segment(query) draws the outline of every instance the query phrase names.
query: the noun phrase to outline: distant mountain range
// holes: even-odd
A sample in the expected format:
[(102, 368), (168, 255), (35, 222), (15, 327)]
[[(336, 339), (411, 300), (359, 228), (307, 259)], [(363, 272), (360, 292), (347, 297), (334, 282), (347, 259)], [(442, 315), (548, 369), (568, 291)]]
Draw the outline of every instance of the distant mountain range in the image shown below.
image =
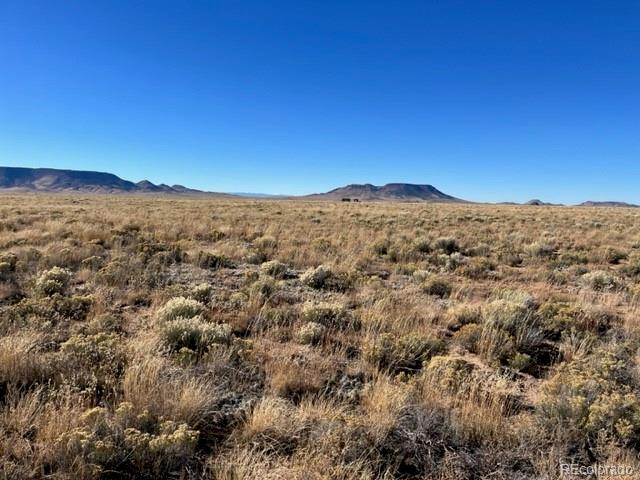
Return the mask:
[(34, 168), (0, 167), (0, 189), (19, 191), (61, 192), (108, 193), (157, 193), (180, 194), (204, 194), (208, 193), (178, 185), (169, 186), (164, 184), (156, 185), (146, 179), (137, 183), (122, 179), (114, 174), (100, 172), (67, 170), (44, 168)]
[(325, 193), (313, 194), (302, 197), (308, 199), (347, 200), (364, 200), (368, 201), (375, 200), (416, 201), (462, 202), (465, 201), (442, 192), (431, 185), (422, 185), (403, 183), (390, 183), (383, 186), (377, 186), (370, 184), (353, 184), (343, 187), (337, 188)]
[(625, 202), (613, 201), (586, 201), (579, 204), (578, 206), (593, 207), (617, 207), (636, 208), (640, 207), (640, 205)]
[[(352, 184), (323, 193), (318, 193), (299, 197), (256, 193), (226, 193), (208, 192), (189, 188), (179, 185), (154, 184), (146, 179), (136, 183), (121, 178), (111, 173), (41, 168), (0, 167), (0, 191), (33, 192), (68, 192), (118, 194), (123, 193), (189, 195), (194, 196), (217, 196), (259, 198), (277, 198), (342, 201), (391, 201), (469, 203), (464, 200), (447, 194), (428, 184), (391, 183), (381, 186), (369, 184)], [(587, 201), (577, 205), (588, 207), (639, 207), (631, 203), (612, 201)], [(535, 199), (525, 205), (540, 206), (555, 205)], [(503, 204), (516, 204), (510, 201)]]

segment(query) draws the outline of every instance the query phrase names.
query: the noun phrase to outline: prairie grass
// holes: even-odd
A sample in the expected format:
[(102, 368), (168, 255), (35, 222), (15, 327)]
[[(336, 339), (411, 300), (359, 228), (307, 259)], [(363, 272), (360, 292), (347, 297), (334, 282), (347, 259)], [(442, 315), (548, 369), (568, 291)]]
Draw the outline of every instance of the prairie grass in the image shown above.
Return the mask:
[(562, 463), (627, 465), (640, 475), (640, 210), (626, 209), (408, 203), (358, 203), (170, 197), (24, 194), (0, 196), (0, 478), (105, 479), (109, 478), (252, 479), (555, 479)]

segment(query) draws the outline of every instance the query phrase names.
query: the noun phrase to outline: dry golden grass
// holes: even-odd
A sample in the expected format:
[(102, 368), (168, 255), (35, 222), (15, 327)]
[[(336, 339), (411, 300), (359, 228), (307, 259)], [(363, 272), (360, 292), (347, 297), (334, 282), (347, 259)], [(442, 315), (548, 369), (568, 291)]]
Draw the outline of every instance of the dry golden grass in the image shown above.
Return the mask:
[(0, 477), (10, 479), (185, 478), (200, 479), (559, 479), (561, 463), (625, 465), (640, 475), (640, 324), (640, 210), (628, 209), (390, 203), (359, 203), (27, 194), (0, 196)]

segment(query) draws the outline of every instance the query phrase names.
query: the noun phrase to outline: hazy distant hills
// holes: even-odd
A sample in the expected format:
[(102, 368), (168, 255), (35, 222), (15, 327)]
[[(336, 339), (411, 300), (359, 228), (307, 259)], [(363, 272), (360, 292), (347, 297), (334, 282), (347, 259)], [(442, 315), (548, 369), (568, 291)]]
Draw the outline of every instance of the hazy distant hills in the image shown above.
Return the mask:
[[(273, 199), (279, 198), (317, 200), (384, 201), (425, 202), (445, 202), (466, 203), (466, 201), (446, 194), (429, 184), (391, 183), (381, 186), (369, 184), (353, 184), (331, 190), (326, 192), (297, 197), (256, 193), (234, 193), (230, 194), (202, 191), (179, 185), (154, 184), (146, 179), (136, 183), (121, 178), (111, 173), (43, 168), (0, 167), (0, 191), (69, 192), (115, 194), (124, 193), (194, 195), (203, 196), (219, 196)], [(588, 207), (640, 207), (630, 203), (614, 201), (587, 201), (577, 205)], [(550, 206), (557, 205), (534, 199), (525, 204), (534, 206)], [(518, 204), (511, 202), (504, 202), (502, 204)]]
[(204, 194), (208, 192), (190, 189), (180, 185), (169, 186), (164, 184), (156, 185), (146, 180), (136, 183), (122, 179), (114, 174), (90, 171), (82, 171), (42, 168), (0, 167), (0, 189), (21, 191), (106, 193), (159, 193), (182, 194)]
[(640, 207), (639, 205), (629, 203), (625, 202), (613, 201), (585, 201), (577, 206), (598, 207), (620, 207), (635, 208)]
[(533, 199), (528, 201), (523, 205), (540, 206), (562, 206), (562, 204), (550, 203), (537, 199)]
[[(164, 184), (156, 185), (146, 179), (137, 183), (122, 179), (110, 173), (43, 168), (0, 167), (0, 189), (17, 191), (106, 193), (146, 193), (169, 194), (215, 195), (211, 192), (205, 192), (178, 185), (169, 186)], [(391, 183), (383, 186), (353, 184), (324, 193), (292, 198), (340, 200), (344, 198), (364, 200), (415, 201), (436, 201), (459, 202), (463, 201), (440, 191), (431, 185), (419, 185), (403, 183)], [(256, 193), (235, 193), (237, 194), (214, 194), (217, 195), (231, 195), (256, 198), (283, 198), (283, 196), (274, 196)]]
[(425, 185), (402, 183), (390, 183), (383, 186), (377, 186), (370, 184), (353, 184), (335, 189), (325, 193), (308, 195), (303, 198), (316, 199), (339, 200), (345, 199), (358, 200), (368, 200), (423, 201), (460, 202), (465, 201), (442, 192), (431, 185)]

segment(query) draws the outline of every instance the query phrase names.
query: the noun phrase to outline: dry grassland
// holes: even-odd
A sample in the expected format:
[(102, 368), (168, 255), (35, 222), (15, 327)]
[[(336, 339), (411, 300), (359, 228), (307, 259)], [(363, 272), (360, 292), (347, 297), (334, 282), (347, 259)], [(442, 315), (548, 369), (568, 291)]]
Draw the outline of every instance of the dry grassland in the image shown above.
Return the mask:
[(134, 197), (2, 195), (0, 203), (0, 478), (9, 479), (183, 478), (188, 479), (556, 479), (560, 463), (627, 465), (640, 474), (640, 355), (640, 210), (470, 205), (230, 200)]

